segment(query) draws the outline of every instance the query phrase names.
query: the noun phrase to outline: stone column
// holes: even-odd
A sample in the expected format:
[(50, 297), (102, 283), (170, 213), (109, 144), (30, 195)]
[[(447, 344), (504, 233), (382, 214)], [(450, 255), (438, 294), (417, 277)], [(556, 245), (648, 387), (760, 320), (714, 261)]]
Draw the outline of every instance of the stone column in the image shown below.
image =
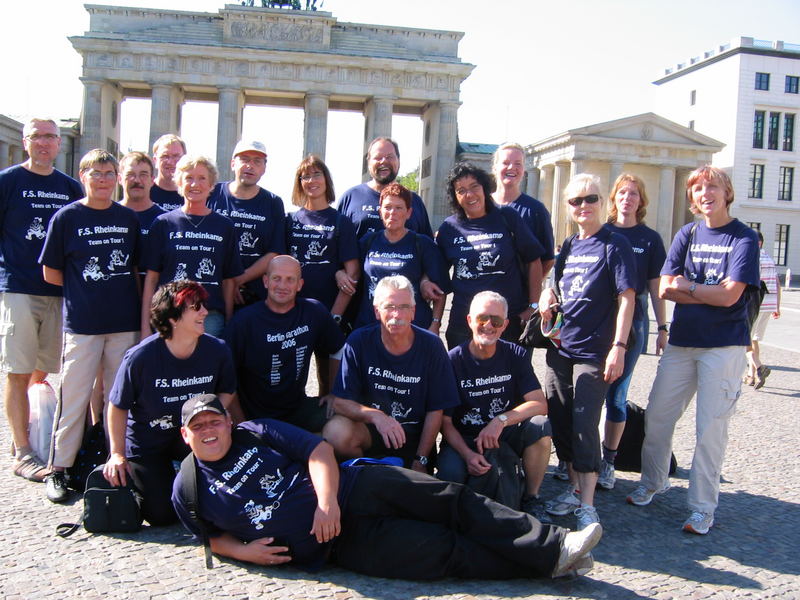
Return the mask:
[[(584, 160), (575, 158), (574, 157), (570, 164), (570, 168), (569, 177), (571, 178), (577, 175), (585, 172), (584, 167)], [(568, 182), (568, 180), (564, 180), (562, 183), (562, 189)]]
[(540, 171), (544, 176), (540, 177), (538, 190), (535, 197), (540, 200), (551, 214), (552, 218), (553, 190), (553, 183), (555, 166), (551, 164), (542, 166)]
[(7, 168), (9, 165), (9, 144), (4, 141), (0, 141), (0, 170)]
[(148, 148), (152, 148), (154, 141), (163, 135), (168, 133), (179, 134), (179, 116), (180, 106), (182, 102), (182, 93), (178, 87), (169, 84), (153, 83), (151, 87), (151, 116)]
[(560, 162), (555, 165), (553, 181), (551, 210), (555, 241), (556, 246), (560, 244), (566, 236), (568, 215), (564, 209), (564, 203), (561, 197), (563, 189), (569, 180), (571, 164), (574, 168), (575, 163)]
[(450, 213), (444, 193), (444, 185), (448, 175), (454, 165), (457, 139), (457, 111), (460, 103), (450, 102), (440, 102), (425, 111), (423, 120), (429, 119), (429, 123), (433, 131), (426, 135), (430, 144), (431, 157), (430, 172), (431, 179), (426, 187), (427, 191), (423, 199), (427, 207), (432, 226), (436, 228)]
[[(366, 155), (367, 150), (371, 141), (378, 137), (391, 137), (392, 131), (393, 98), (374, 97), (367, 100), (364, 106), (365, 127), (364, 134), (364, 154)], [(366, 167), (366, 162), (364, 162), (362, 174), (366, 177), (365, 181), (369, 179)]]
[(56, 169), (62, 172), (67, 172), (67, 167), (66, 162), (67, 158), (63, 146), (63, 142), (61, 150), (57, 156), (55, 161), (55, 165), (54, 165)]
[(22, 146), (16, 145), (11, 145), (11, 164), (14, 165), (20, 164), (23, 160), (23, 156), (24, 154)]
[(531, 196), (538, 199), (539, 195), (540, 175), (539, 169), (535, 167), (526, 170), (527, 177), (526, 188), (525, 192)]
[(326, 148), (327, 128), (327, 118), (329, 103), (329, 96), (324, 94), (308, 93), (305, 98), (304, 139), (304, 145), (303, 156), (310, 154), (315, 154), (324, 160)]
[(102, 92), (103, 86), (103, 82), (84, 78), (80, 78), (84, 85), (84, 90), (83, 109), (80, 122), (81, 133), (80, 154), (82, 156), (92, 149), (105, 147), (102, 138), (102, 126), (103, 102)]
[(621, 175), (624, 169), (624, 163), (620, 161), (613, 161), (610, 163), (609, 174), (609, 178), (608, 183), (610, 190), (619, 175)]
[(672, 238), (673, 210), (675, 195), (675, 180), (676, 170), (672, 167), (661, 167), (660, 174), (657, 213), (656, 225), (655, 229), (661, 236), (667, 248), (669, 247)]
[(240, 88), (218, 88), (218, 118), (217, 151), (216, 161), (220, 180), (225, 181), (230, 179), (232, 175), (230, 167), (231, 155), (235, 146), (241, 135), (243, 105), (244, 107), (244, 97)]

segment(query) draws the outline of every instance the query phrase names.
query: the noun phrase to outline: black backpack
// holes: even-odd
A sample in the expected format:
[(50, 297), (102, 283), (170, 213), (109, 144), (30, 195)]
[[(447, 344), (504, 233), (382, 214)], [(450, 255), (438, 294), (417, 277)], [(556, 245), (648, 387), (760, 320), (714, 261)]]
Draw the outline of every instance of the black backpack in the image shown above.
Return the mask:
[[(632, 472), (641, 472), (641, 453), (645, 435), (645, 426), (646, 410), (640, 406), (629, 401), (627, 405), (627, 418), (624, 431), (618, 449), (614, 465), (617, 470)], [(670, 462), (669, 474), (674, 475), (677, 469), (677, 462), (673, 452)]]

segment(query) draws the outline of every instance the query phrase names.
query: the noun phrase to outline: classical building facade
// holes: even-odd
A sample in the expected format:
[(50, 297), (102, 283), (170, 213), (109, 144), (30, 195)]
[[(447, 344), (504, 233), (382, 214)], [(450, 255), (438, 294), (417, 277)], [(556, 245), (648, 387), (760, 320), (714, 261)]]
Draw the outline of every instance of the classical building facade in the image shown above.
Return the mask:
[(713, 164), (725, 169), (731, 176), (736, 192), (731, 214), (762, 232), (765, 240), (764, 248), (773, 256), (782, 274), (788, 266), (796, 274), (800, 272), (800, 253), (797, 246), (800, 232), (800, 189), (798, 182), (800, 163), (800, 146), (797, 139), (797, 122), (800, 111), (800, 45), (740, 37), (665, 69), (661, 77), (654, 82), (657, 86), (657, 111), (669, 118), (710, 135), (726, 144), (725, 149), (714, 156)]
[(186, 100), (218, 101), (217, 162), (222, 178), (229, 177), (229, 157), (241, 133), (243, 107), (248, 104), (302, 107), (305, 111), (304, 152), (325, 156), (328, 109), (361, 111), (365, 117), (364, 143), (377, 136), (390, 136), (393, 113), (420, 115), (423, 122), (420, 190), (434, 221), (443, 219), (442, 184), (455, 159), (460, 85), (473, 68), (457, 56), (461, 32), (417, 29), (341, 22), (326, 12), (258, 8), (230, 5), (213, 13), (86, 5), (90, 18), (90, 31), (69, 40), (83, 58), (84, 101), (81, 122), (81, 151), (96, 147), (118, 151), (120, 126), (119, 107), (125, 97), (151, 97), (150, 141), (167, 132), (180, 131), (182, 103)]

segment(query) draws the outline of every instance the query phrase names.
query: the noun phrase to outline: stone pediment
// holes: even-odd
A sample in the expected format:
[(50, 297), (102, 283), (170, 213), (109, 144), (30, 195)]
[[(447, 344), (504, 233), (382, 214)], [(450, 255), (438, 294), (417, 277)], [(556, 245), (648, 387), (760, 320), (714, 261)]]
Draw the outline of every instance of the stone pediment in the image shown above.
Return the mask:
[(675, 144), (691, 146), (718, 146), (722, 148), (722, 143), (653, 113), (646, 113), (638, 115), (570, 130), (566, 134), (573, 138), (600, 138), (618, 140), (629, 140), (636, 143), (649, 142), (660, 144)]

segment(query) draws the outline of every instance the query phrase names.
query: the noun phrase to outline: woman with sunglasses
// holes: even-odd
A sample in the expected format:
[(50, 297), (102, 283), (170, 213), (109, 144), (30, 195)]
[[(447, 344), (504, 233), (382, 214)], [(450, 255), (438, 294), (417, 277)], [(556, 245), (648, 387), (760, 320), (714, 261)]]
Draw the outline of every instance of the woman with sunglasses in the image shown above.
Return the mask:
[(561, 307), (563, 323), (560, 332), (560, 347), (548, 348), (545, 383), (549, 416), (558, 457), (567, 464), (571, 488), (546, 504), (548, 513), (562, 516), (574, 511), (580, 529), (599, 521), (594, 505), (594, 493), (601, 465), (600, 439), (598, 429), (601, 412), (608, 386), (622, 375), (634, 309), (635, 267), (633, 252), (627, 238), (603, 228), (603, 207), (598, 176), (579, 174), (570, 180), (564, 191), (568, 211), (579, 232), (565, 240), (555, 266), (555, 287), (542, 291), (539, 302), (543, 320), (550, 320), (557, 305)]
[(660, 273), (666, 257), (663, 241), (658, 233), (643, 223), (648, 202), (644, 182), (635, 175), (624, 173), (617, 178), (611, 191), (608, 220), (604, 227), (627, 238), (633, 248), (636, 265), (636, 298), (632, 328), (634, 333), (633, 344), (626, 352), (623, 373), (609, 388), (606, 397), (606, 417), (602, 450), (603, 458), (598, 483), (600, 487), (610, 490), (615, 486), (614, 461), (625, 426), (627, 414), (627, 395), (634, 368), (641, 353), (646, 350), (649, 321), (648, 316), (648, 294), (651, 300), (657, 323), (656, 355), (660, 355), (666, 346), (667, 340), (666, 309), (664, 300), (658, 296)]
[(515, 210), (509, 207), (499, 207), (492, 201), (493, 181), (486, 171), (467, 163), (459, 163), (452, 169), (447, 182), (447, 194), (454, 214), (448, 217), (437, 230), (436, 242), (448, 265), (453, 267), (452, 283), (453, 297), (446, 338), (448, 348), (452, 348), (472, 338), (466, 318), (471, 300), (479, 292), (488, 290), (496, 292), (507, 299), (509, 307), (509, 324), (501, 338), (516, 343), (522, 331), (522, 322), (528, 320), (533, 313), (540, 291), (539, 287), (542, 276), (542, 257), (546, 252)]
[(194, 281), (181, 280), (167, 283), (155, 292), (150, 309), (151, 325), (158, 332), (146, 338), (127, 352), (118, 371), (111, 391), (107, 422), (110, 451), (108, 460), (104, 467), (104, 476), (112, 485), (119, 486), (131, 482), (142, 496), (142, 515), (152, 525), (166, 525), (177, 521), (170, 499), (175, 472), (172, 460), (182, 460), (189, 451), (180, 435), (181, 407), (184, 401), (198, 394), (217, 393), (236, 420), (242, 420), (238, 406), (231, 406), (232, 395), (236, 389), (235, 374), (231, 352), (223, 341), (205, 333), (208, 294), (202, 286)]
[(233, 314), (236, 287), (234, 279), (243, 273), (234, 223), (226, 217), (211, 210), (206, 204), (217, 178), (217, 169), (211, 160), (205, 157), (184, 155), (177, 164), (175, 178), (179, 194), (185, 199), (182, 207), (161, 215), (154, 220), (145, 243), (145, 263), (147, 270), (142, 297), (142, 338), (150, 336), (149, 309), (155, 288), (168, 282), (191, 278), (202, 284), (208, 292), (208, 312), (205, 331), (220, 338), (226, 322)]
[(448, 270), (433, 240), (427, 236), (409, 230), (406, 226), (408, 220), (412, 215), (412, 193), (399, 183), (394, 182), (381, 189), (379, 211), (384, 228), (365, 234), (359, 242), (361, 258), (366, 283), (355, 322), (355, 328), (376, 323), (373, 301), (374, 290), (378, 282), (386, 276), (403, 275), (413, 284), (415, 298), (422, 298), (420, 285), (424, 277), (436, 284), (443, 293), (436, 296), (432, 306), (424, 300), (417, 302), (413, 324), (438, 334), (449, 284)]

